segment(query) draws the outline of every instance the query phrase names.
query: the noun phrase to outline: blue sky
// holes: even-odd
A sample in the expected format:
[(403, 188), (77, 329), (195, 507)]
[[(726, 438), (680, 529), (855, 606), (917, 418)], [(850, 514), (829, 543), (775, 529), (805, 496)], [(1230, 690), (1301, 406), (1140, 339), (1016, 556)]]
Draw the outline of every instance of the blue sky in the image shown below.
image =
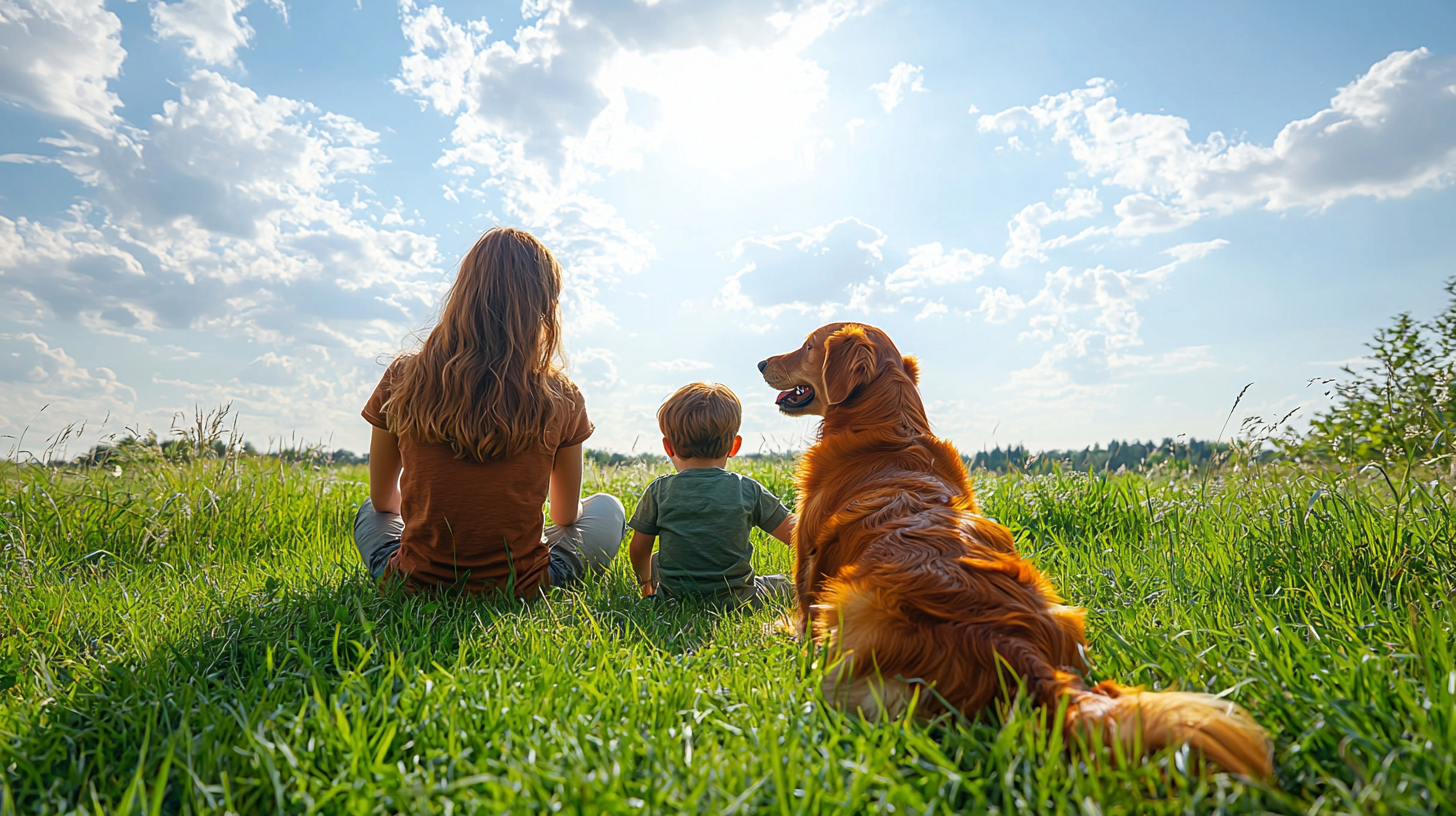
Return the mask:
[(567, 266), (567, 357), (598, 428), (589, 446), (656, 451), (655, 407), (680, 384), (701, 378), (730, 384), (744, 401), (746, 450), (801, 448), (810, 424), (778, 417), (753, 365), (831, 319), (879, 324), (923, 363), (922, 391), (937, 429), (966, 450), (1022, 442), (1035, 449), (1218, 432), (1236, 394), (1252, 382), (1238, 415), (1307, 417), (1324, 403), (1309, 378), (1333, 375), (1394, 312), (1434, 313), (1456, 252), (1456, 8), (1449, 3), (983, 4), (897, 0), (452, 3), (247, 0), (0, 0), (0, 351), (0, 448), (38, 448), (61, 425), (87, 419), (87, 441), (131, 427), (168, 431), (174, 412), (231, 400), (254, 444), (301, 439), (361, 450), (368, 434), (358, 412), (387, 360), (425, 329), (460, 256), (484, 228), (503, 223), (535, 231)]

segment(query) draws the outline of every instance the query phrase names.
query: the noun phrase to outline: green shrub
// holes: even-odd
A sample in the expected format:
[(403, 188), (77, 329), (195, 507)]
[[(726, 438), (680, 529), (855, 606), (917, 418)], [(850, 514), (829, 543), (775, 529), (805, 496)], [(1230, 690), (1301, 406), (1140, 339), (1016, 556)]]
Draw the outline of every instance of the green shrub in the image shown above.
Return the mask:
[(1380, 462), (1435, 465), (1450, 462), (1456, 454), (1456, 405), (1451, 388), (1456, 379), (1456, 276), (1447, 281), (1444, 288), (1450, 298), (1444, 310), (1428, 322), (1418, 322), (1408, 313), (1399, 314), (1389, 327), (1379, 330), (1367, 345), (1371, 352), (1365, 367), (1345, 366), (1342, 370), (1351, 378), (1342, 382), (1329, 381), (1336, 404), (1313, 420), (1306, 436), (1284, 441), (1285, 452), (1306, 459), (1332, 460), (1344, 463)]

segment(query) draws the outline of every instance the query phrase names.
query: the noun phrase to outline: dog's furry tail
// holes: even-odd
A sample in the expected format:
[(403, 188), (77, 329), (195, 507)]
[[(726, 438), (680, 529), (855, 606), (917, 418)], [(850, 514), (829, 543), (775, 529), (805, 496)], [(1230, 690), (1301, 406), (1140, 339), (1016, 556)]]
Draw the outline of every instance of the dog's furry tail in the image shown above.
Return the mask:
[(1238, 704), (1207, 694), (1175, 691), (1153, 692), (1124, 688), (1107, 681), (1092, 689), (1067, 689), (1069, 698), (1066, 718), (1068, 731), (1088, 737), (1099, 734), (1103, 745), (1120, 747), (1125, 758), (1185, 744), (1225, 770), (1255, 779), (1266, 779), (1272, 775), (1272, 744), (1262, 728)]

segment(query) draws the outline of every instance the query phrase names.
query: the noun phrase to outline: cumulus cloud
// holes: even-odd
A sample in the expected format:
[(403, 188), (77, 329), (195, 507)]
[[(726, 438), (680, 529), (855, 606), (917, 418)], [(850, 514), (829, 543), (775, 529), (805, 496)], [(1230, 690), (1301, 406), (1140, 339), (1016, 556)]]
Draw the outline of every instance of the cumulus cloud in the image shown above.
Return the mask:
[(1057, 191), (1057, 196), (1064, 199), (1063, 207), (1053, 210), (1044, 202), (1028, 205), (1008, 222), (1008, 250), (1001, 259), (1001, 264), (1011, 269), (1028, 261), (1047, 261), (1046, 250), (1060, 247), (1106, 231), (1100, 228), (1089, 228), (1074, 236), (1062, 236), (1046, 241), (1041, 240), (1042, 228), (1053, 223), (1093, 217), (1102, 211), (1102, 204), (1094, 189), (1082, 188), (1067, 188)]
[(1011, 294), (1003, 287), (992, 288), (987, 286), (977, 288), (977, 293), (982, 298), (980, 304), (972, 313), (978, 313), (983, 315), (986, 322), (994, 324), (1004, 324), (1026, 308), (1026, 304), (1020, 296)]
[[(435, 240), (410, 229), (397, 210), (361, 199), (357, 179), (383, 159), (373, 146), (378, 136), (352, 119), (318, 110), (307, 102), (258, 94), (216, 74), (201, 70), (185, 80), (145, 131), (129, 129), (106, 136), (69, 136), (45, 140), (59, 150), (52, 159), (93, 189), (92, 196), (55, 224), (0, 217), (0, 289), (4, 294), (0, 315), (16, 323), (72, 322), (96, 332), (136, 341), (167, 329), (188, 329), (255, 340), (266, 345), (315, 348), (314, 359), (299, 364), (311, 375), (349, 382), (378, 355), (391, 352), (409, 325), (418, 323), (435, 301), (439, 285)], [(342, 190), (352, 190), (356, 200), (347, 206), (337, 199)]]
[(1351, 196), (1390, 198), (1449, 183), (1456, 171), (1456, 57), (1435, 57), (1425, 48), (1392, 53), (1335, 94), (1327, 108), (1283, 127), (1270, 146), (1231, 140), (1216, 131), (1197, 144), (1189, 138), (1189, 122), (1177, 116), (1127, 112), (1118, 106), (1108, 81), (1094, 78), (1084, 88), (1041, 99), (1037, 105), (1015, 107), (979, 118), (981, 131), (1011, 134), (1021, 130), (1048, 131), (1053, 142), (1066, 144), (1086, 174), (1135, 192), (1117, 205), (1120, 234), (1137, 236), (1172, 229), (1212, 213), (1225, 213), (1256, 206), (1275, 211), (1297, 208), (1320, 209)]
[(941, 301), (927, 301), (924, 305), (921, 312), (913, 319), (918, 322), (937, 315), (943, 314), (949, 311), (949, 307)]
[(908, 92), (926, 92), (927, 90), (923, 85), (923, 66), (915, 66), (901, 61), (891, 69), (890, 76), (885, 82), (872, 84), (869, 89), (875, 92), (885, 112), (890, 113), (902, 102)]
[(996, 259), (964, 249), (946, 249), (938, 241), (898, 251), (909, 257), (887, 274), (878, 271), (884, 263), (888, 234), (852, 216), (807, 230), (779, 235), (745, 237), (735, 244), (728, 259), (741, 265), (725, 279), (714, 300), (715, 308), (746, 313), (749, 328), (762, 332), (774, 328), (782, 314), (797, 314), (823, 321), (863, 318), (876, 313), (889, 313), (919, 305), (918, 321), (951, 310), (933, 290), (974, 279)]
[(750, 324), (753, 329), (768, 330), (784, 312), (794, 312), (826, 321), (848, 311), (869, 312), (872, 297), (882, 290), (872, 271), (883, 259), (883, 248), (888, 236), (878, 229), (850, 216), (807, 231), (772, 236), (750, 236), (735, 243), (729, 260), (744, 264), (727, 277), (713, 303), (724, 310), (745, 312), (759, 322)]
[(175, 3), (154, 2), (150, 9), (153, 20), (153, 30), (160, 39), (172, 39), (181, 41), (185, 52), (190, 58), (207, 64), (230, 65), (236, 61), (236, 54), (239, 49), (247, 46), (256, 32), (241, 12), (250, 0), (181, 0)]
[(1142, 193), (1134, 193), (1126, 196), (1113, 207), (1119, 220), (1114, 230), (1115, 234), (1126, 237), (1138, 237), (1175, 230), (1195, 222), (1199, 217), (1198, 212), (1185, 210), (1176, 205), (1171, 206), (1152, 196)]
[(108, 82), (119, 75), (126, 53), (120, 42), (120, 18), (105, 9), (103, 0), (0, 0), (0, 97), (48, 115), (75, 122), (94, 132), (108, 133), (121, 121), (115, 110), (123, 105), (119, 97), (109, 89)]
[(869, 6), (854, 0), (827, 0), (784, 13), (773, 0), (752, 0), (707, 4), (623, 4), (595, 8), (556, 0), (527, 3), (522, 10), (528, 21), (509, 38), (495, 37), (486, 18), (458, 24), (437, 7), (403, 0), (402, 27), (410, 47), (394, 87), (455, 120), (452, 143), (438, 162), (459, 175), (450, 195), (499, 196), (507, 213), (560, 251), (569, 278), (571, 325), (578, 333), (614, 320), (595, 299), (600, 288), (643, 268), (656, 256), (652, 242), (591, 190), (594, 184), (610, 174), (640, 167), (644, 155), (670, 143), (697, 162), (719, 173), (767, 158), (801, 155), (806, 162), (825, 144), (807, 122), (828, 96), (824, 70), (800, 53), (820, 36)]
[(1110, 354), (1107, 359), (1108, 369), (1113, 372), (1132, 371), (1151, 374), (1180, 374), (1214, 367), (1218, 365), (1208, 345), (1185, 347), (1154, 355), (1134, 355), (1118, 353)]
[[(1004, 293), (983, 288), (982, 310), (990, 317), (1005, 306), (1012, 315), (1023, 308), (1033, 312), (1023, 336), (1054, 342), (1035, 365), (1012, 374), (1008, 387), (1017, 389), (1019, 398), (1049, 401), (1071, 399), (1092, 400), (1110, 397), (1120, 386), (1111, 379), (1138, 373), (1174, 373), (1213, 365), (1205, 351), (1183, 351), (1154, 355), (1134, 355), (1124, 350), (1141, 345), (1141, 318), (1136, 305), (1156, 291), (1180, 265), (1202, 258), (1229, 243), (1224, 239), (1181, 244), (1162, 251), (1173, 260), (1149, 271), (1115, 270), (1101, 265), (1078, 272), (1067, 266), (1046, 274), (1043, 289), (1025, 305)], [(1089, 312), (1093, 316), (1090, 326), (1079, 317)]]
[(621, 383), (617, 364), (618, 354), (606, 348), (585, 348), (571, 355), (571, 374), (578, 384), (588, 385), (598, 390), (612, 390)]
[(229, 403), (249, 428), (268, 427), (286, 429), (312, 428), (321, 430), (324, 436), (301, 439), (291, 433), (286, 437), (249, 437), (256, 446), (266, 450), (317, 442), (331, 447), (339, 443), (330, 435), (338, 430), (358, 427), (358, 412), (377, 384), (385, 361), (342, 355), (325, 346), (302, 342), (281, 351), (270, 351), (258, 356), (233, 376), (220, 375), (214, 378), (190, 378), (177, 374), (153, 376), (151, 391), (172, 394), (176, 404), (184, 406), (214, 406)]
[(713, 367), (713, 363), (683, 358), (668, 361), (649, 362), (649, 367), (656, 370), (675, 372), (682, 372), (708, 369)]
[(0, 428), (10, 427), (8, 444), (0, 444), (0, 455), (22, 454), (42, 442), (33, 438), (25, 445), (19, 437), (22, 428), (31, 424), (52, 428), (41, 413), (68, 419), (91, 416), (100, 421), (102, 413), (127, 414), (135, 410), (137, 398), (135, 389), (119, 381), (111, 369), (99, 366), (84, 368), (61, 347), (55, 346), (36, 334), (28, 332), (15, 335), (0, 332), (0, 380), (5, 396), (2, 405), (8, 416), (0, 416)]
[(892, 292), (904, 292), (927, 285), (943, 285), (971, 280), (996, 261), (994, 257), (975, 253), (966, 249), (956, 249), (946, 252), (938, 241), (909, 249), (911, 259), (904, 265), (891, 272), (885, 279), (885, 288)]

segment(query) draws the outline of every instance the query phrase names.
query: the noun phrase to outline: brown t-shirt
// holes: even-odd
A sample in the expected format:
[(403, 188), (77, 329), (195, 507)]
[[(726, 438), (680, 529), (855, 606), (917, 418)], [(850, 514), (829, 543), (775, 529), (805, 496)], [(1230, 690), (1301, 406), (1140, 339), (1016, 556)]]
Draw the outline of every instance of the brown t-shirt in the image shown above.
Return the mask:
[[(514, 570), (516, 595), (525, 597), (550, 584), (547, 547), (543, 538), (543, 505), (547, 499), (550, 475), (557, 449), (583, 443), (593, 431), (579, 390), (567, 383), (567, 400), (551, 420), (540, 447), (509, 458), (481, 462), (457, 458), (449, 444), (421, 444), (402, 434), (398, 438), (403, 470), (400, 483), (402, 518), (405, 526), (400, 547), (385, 570), (405, 577), (411, 588), (462, 586), (467, 592), (506, 586)], [(372, 426), (388, 430), (383, 406), (390, 396), (391, 379), (407, 359), (390, 365), (361, 413)]]

